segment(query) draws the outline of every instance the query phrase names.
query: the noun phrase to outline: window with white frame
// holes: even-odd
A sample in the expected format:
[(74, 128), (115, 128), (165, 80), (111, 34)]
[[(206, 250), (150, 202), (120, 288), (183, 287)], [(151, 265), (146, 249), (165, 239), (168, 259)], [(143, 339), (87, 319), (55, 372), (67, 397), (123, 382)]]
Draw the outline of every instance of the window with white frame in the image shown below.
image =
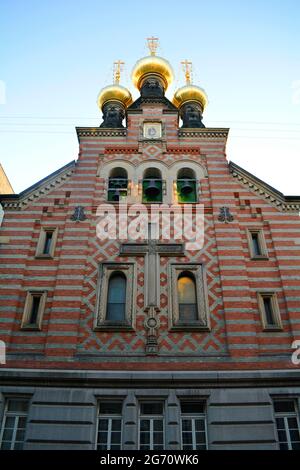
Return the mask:
[(274, 400), (274, 408), (278, 438), (279, 445), (281, 450), (300, 450), (300, 436), (299, 413), (296, 404), (295, 400), (291, 399), (282, 399), (278, 400)]
[(181, 401), (181, 430), (182, 446), (182, 450), (205, 450), (207, 447), (206, 415), (205, 412), (205, 401)]
[(248, 241), (249, 245), (250, 255), (252, 259), (267, 259), (268, 257), (267, 247), (266, 244), (263, 231), (262, 229), (256, 229), (252, 228), (247, 231), (248, 237)]
[(134, 326), (134, 310), (133, 297), (134, 299), (133, 291), (135, 283), (135, 271), (134, 264), (130, 263), (102, 263), (99, 272), (97, 308), (95, 324), (95, 329), (108, 330), (113, 330), (132, 329)]
[(33, 329), (40, 330), (42, 325), (42, 319), (45, 308), (46, 301), (46, 297), (47, 293), (44, 291), (29, 291), (27, 293), (23, 315), (21, 327), (23, 329)]
[(277, 297), (274, 292), (259, 292), (258, 295), (258, 302), (264, 331), (278, 330), (282, 330), (282, 326), (279, 307)]
[(98, 413), (97, 435), (96, 444), (96, 450), (118, 450), (122, 449), (122, 409), (123, 403), (120, 401), (104, 401), (99, 402)]
[(22, 450), (25, 438), (26, 425), (29, 405), (29, 400), (24, 398), (7, 398), (5, 402), (5, 406), (1, 429), (0, 436), (0, 450)]
[(41, 230), (37, 246), (36, 255), (36, 257), (41, 257), (50, 258), (54, 256), (55, 247), (57, 238), (57, 228), (53, 227), (42, 227)]
[(164, 450), (164, 403), (159, 401), (146, 401), (140, 403), (139, 428), (139, 450)]
[(170, 264), (170, 286), (172, 302), (171, 316), (172, 328), (176, 330), (209, 330), (210, 324), (207, 292), (205, 270), (203, 264)]

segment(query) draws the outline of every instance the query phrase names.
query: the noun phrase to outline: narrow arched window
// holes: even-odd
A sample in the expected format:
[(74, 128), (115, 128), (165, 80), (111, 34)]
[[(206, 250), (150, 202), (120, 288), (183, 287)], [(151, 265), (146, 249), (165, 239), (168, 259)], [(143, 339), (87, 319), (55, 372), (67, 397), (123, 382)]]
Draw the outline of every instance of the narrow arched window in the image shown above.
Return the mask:
[(124, 168), (117, 167), (112, 170), (109, 177), (108, 188), (108, 201), (115, 202), (121, 201), (126, 199), (128, 191), (128, 177), (127, 172)]
[(197, 202), (197, 185), (194, 171), (189, 168), (183, 168), (179, 170), (177, 177), (177, 197), (179, 203), (186, 203)]
[(177, 282), (178, 297), (179, 317), (179, 321), (186, 323), (196, 321), (198, 320), (197, 301), (196, 288), (196, 284), (195, 279), (192, 273), (184, 272), (179, 275)]
[(106, 320), (112, 322), (124, 322), (126, 313), (126, 276), (120, 272), (116, 272), (118, 273), (113, 273), (110, 277), (108, 285), (107, 310), (106, 316)]
[(143, 203), (156, 202), (162, 202), (163, 196), (163, 183), (161, 173), (157, 168), (147, 168), (144, 173), (142, 186), (143, 186)]

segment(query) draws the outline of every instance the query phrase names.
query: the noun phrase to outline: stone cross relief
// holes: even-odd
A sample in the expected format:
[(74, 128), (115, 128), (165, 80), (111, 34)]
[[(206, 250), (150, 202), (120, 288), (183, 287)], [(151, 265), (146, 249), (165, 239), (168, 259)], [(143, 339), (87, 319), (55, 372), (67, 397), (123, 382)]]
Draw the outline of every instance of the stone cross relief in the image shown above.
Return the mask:
[(157, 315), (161, 309), (159, 308), (160, 302), (160, 256), (169, 257), (176, 257), (184, 255), (184, 243), (163, 243), (155, 239), (150, 236), (147, 241), (123, 243), (120, 248), (120, 256), (145, 256), (145, 273), (147, 276), (145, 280), (145, 301), (147, 317), (145, 321), (145, 327), (147, 331), (146, 348), (146, 354), (151, 355), (156, 355), (158, 352), (158, 336), (157, 331), (159, 327), (159, 322)]

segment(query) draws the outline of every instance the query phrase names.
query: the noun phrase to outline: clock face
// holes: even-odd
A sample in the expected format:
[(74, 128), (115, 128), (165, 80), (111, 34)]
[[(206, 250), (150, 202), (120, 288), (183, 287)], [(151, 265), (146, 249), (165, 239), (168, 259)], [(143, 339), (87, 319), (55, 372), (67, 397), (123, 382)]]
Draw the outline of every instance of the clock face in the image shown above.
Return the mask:
[(149, 123), (144, 123), (144, 138), (151, 139), (157, 139), (161, 138), (161, 123), (155, 122), (152, 123), (148, 122)]

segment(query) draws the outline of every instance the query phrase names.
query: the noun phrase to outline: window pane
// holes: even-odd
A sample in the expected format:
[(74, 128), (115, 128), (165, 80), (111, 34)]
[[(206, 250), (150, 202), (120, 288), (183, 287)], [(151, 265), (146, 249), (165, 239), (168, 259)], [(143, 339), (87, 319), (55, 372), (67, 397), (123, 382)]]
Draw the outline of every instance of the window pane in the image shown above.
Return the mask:
[(197, 321), (197, 305), (195, 304), (179, 304), (179, 317), (180, 321), (185, 322)]
[(195, 414), (204, 413), (205, 406), (205, 402), (194, 402), (190, 401), (192, 402), (181, 402), (181, 412), (185, 414)]
[(195, 427), (196, 431), (204, 431), (205, 429), (205, 424), (203, 419), (199, 419), (195, 420)]
[(32, 299), (32, 303), (31, 310), (28, 323), (32, 325), (35, 325), (37, 322), (38, 314), (41, 298), (41, 296), (33, 295)]
[(192, 444), (192, 433), (188, 432), (187, 434), (187, 432), (183, 432), (182, 436), (183, 440), (183, 444)]
[(119, 303), (121, 304), (113, 303), (108, 303), (107, 306), (107, 320), (113, 321), (116, 322), (121, 322), (125, 320), (125, 303)]
[(112, 422), (112, 431), (120, 431), (121, 429), (121, 420), (119, 419), (113, 419)]
[(162, 431), (163, 429), (163, 421), (161, 420), (154, 420), (153, 427), (155, 432), (156, 431)]
[(295, 450), (300, 450), (300, 443), (298, 442), (292, 442), (292, 449)]
[(290, 429), (298, 429), (298, 423), (296, 418), (289, 417), (288, 420), (288, 424)]
[(179, 314), (179, 320), (185, 322), (196, 321), (197, 319), (196, 289), (195, 283), (194, 279), (190, 276), (186, 275), (181, 275), (178, 279), (178, 286), (177, 284), (178, 292)]
[(150, 402), (143, 402), (145, 403), (141, 403), (141, 414), (148, 415), (161, 415), (163, 412), (163, 404), (159, 402), (154, 402), (148, 403)]
[(280, 450), (290, 450), (288, 448), (288, 444), (286, 443), (280, 443)]
[(99, 431), (103, 431), (108, 430), (108, 420), (106, 420), (100, 419), (99, 422)]
[(274, 325), (275, 323), (273, 312), (271, 297), (263, 297), (263, 301), (266, 319), (266, 323), (269, 325)]
[(19, 441), (23, 441), (25, 437), (25, 430), (21, 429), (21, 430), (19, 429), (16, 434), (16, 440)]
[(279, 413), (290, 412), (295, 412), (295, 405), (293, 400), (279, 400), (274, 402), (274, 406), (275, 412)]
[(102, 444), (105, 443), (106, 445), (107, 440), (107, 436), (108, 436), (107, 432), (102, 432), (98, 433), (98, 442)]
[(257, 256), (261, 255), (261, 252), (259, 240), (259, 234), (257, 233), (251, 233), (252, 243), (252, 247), (253, 253), (256, 257)]
[(276, 420), (276, 424), (278, 429), (284, 429), (284, 419), (282, 418), (277, 418)]
[(99, 410), (99, 414), (121, 414), (122, 412), (122, 402), (106, 402), (104, 401), (100, 403)]
[(110, 278), (108, 286), (107, 315), (107, 320), (116, 321), (124, 321), (125, 319), (126, 290), (126, 278), (124, 274), (120, 273), (116, 274), (113, 274)]
[(45, 233), (45, 241), (43, 253), (45, 254), (49, 254), (50, 253), (51, 245), (53, 237), (53, 232), (51, 231)]
[(121, 439), (121, 432), (112, 432), (111, 435), (111, 443), (114, 444), (120, 443)]
[(182, 430), (185, 431), (192, 431), (192, 420), (188, 420), (184, 419), (183, 421), (182, 419)]
[(293, 441), (299, 441), (300, 439), (299, 431), (297, 430), (290, 430), (290, 440)]
[(140, 435), (140, 443), (143, 444), (149, 444), (150, 442), (150, 433), (141, 432)]
[(163, 433), (161, 432), (155, 432), (154, 435), (154, 444), (163, 444)]
[(195, 284), (194, 280), (187, 276), (181, 276), (178, 280), (178, 300), (180, 304), (195, 304), (196, 302), (196, 293)]
[(15, 430), (9, 428), (7, 429), (5, 429), (3, 435), (3, 440), (11, 441), (13, 435), (13, 431)]
[(140, 425), (140, 430), (143, 431), (150, 431), (150, 421), (148, 420), (141, 420)]
[(28, 407), (28, 401), (26, 400), (13, 400), (9, 399), (8, 402), (8, 408), (7, 408), (9, 412), (22, 412), (27, 413)]
[(287, 440), (286, 433), (285, 431), (278, 431), (278, 435), (279, 441), (285, 441)]

